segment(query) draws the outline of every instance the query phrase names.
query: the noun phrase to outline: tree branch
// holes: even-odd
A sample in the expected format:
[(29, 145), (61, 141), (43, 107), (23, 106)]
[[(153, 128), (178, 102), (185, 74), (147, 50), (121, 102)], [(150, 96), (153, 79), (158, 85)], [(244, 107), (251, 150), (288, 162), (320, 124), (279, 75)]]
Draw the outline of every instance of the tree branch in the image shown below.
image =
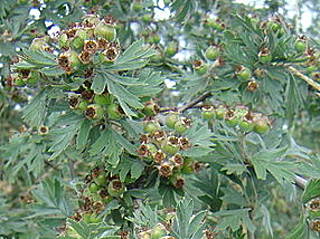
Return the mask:
[(305, 81), (314, 88), (319, 91), (320, 91), (320, 84), (316, 82), (310, 78), (303, 74), (295, 68), (291, 66), (288, 66), (289, 71), (298, 77)]
[(186, 104), (179, 108), (178, 107), (178, 112), (182, 113), (183, 112), (190, 108), (191, 108), (200, 102), (206, 99), (207, 98), (212, 96), (212, 93), (210, 92), (205, 92), (205, 93), (198, 97), (192, 101)]

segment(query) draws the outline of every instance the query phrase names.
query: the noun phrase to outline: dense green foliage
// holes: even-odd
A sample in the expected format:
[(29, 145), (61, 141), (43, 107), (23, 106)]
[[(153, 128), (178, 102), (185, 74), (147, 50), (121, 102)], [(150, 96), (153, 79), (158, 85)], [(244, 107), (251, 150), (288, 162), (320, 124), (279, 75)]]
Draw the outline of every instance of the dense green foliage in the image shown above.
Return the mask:
[[(289, 239), (318, 238), (320, 230), (320, 175), (319, 127), (320, 53), (317, 28), (311, 25), (302, 36), (301, 11), (289, 19), (285, 1), (265, 1), (264, 8), (257, 9), (234, 1), (192, 0), (91, 0), (46, 0), (41, 2), (24, 0), (1, 0), (0, 11), (0, 161), (0, 238), (79, 239), (129, 238), (142, 239), (285, 238)], [(312, 12), (318, 5), (318, 1), (307, 1)], [(313, 20), (319, 23), (316, 13)]]

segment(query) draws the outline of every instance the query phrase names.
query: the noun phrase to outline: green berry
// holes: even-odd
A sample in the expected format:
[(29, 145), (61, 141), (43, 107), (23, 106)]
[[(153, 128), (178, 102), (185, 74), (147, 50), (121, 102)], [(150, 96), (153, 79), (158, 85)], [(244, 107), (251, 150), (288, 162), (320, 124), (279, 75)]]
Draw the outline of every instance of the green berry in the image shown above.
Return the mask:
[(215, 114), (214, 108), (211, 106), (207, 106), (209, 107), (204, 107), (202, 108), (202, 112), (201, 114), (203, 119), (208, 120), (210, 120), (214, 118)]
[(254, 130), (256, 133), (263, 134), (269, 131), (270, 127), (268, 123), (268, 120), (264, 118), (260, 118), (254, 121)]
[(115, 39), (116, 35), (116, 31), (113, 25), (105, 23), (104, 21), (100, 21), (97, 25), (94, 30), (94, 35), (97, 37), (101, 37), (107, 40), (112, 41)]
[(158, 130), (160, 130), (160, 125), (158, 123), (154, 122), (148, 122), (144, 124), (144, 130), (147, 134), (148, 133), (152, 134)]
[(246, 132), (250, 132), (253, 131), (254, 127), (254, 125), (252, 121), (250, 120), (248, 120), (244, 118), (242, 121), (240, 121), (239, 125), (240, 129)]
[(295, 48), (297, 52), (302, 53), (307, 49), (307, 45), (305, 41), (303, 40), (297, 40), (294, 45)]
[(220, 120), (224, 119), (226, 112), (227, 114), (227, 108), (226, 110), (225, 106), (221, 105), (216, 109), (216, 115), (217, 119), (221, 119)]
[(145, 106), (142, 111), (146, 116), (155, 116), (158, 112), (159, 114), (159, 110), (160, 110), (158, 105), (151, 101), (149, 103), (148, 101), (145, 105)]
[(143, 9), (143, 5), (139, 2), (134, 2), (132, 5), (132, 9), (137, 12), (139, 12)]
[(108, 190), (108, 194), (113, 197), (118, 197), (122, 195), (125, 190), (125, 188), (123, 184), (120, 180), (116, 179), (114, 180), (112, 180), (109, 184), (107, 190)]
[(60, 48), (67, 48), (69, 46), (69, 42), (67, 34), (63, 33), (65, 34), (62, 34), (60, 35), (58, 40), (58, 44)]
[(164, 226), (163, 225), (159, 223), (159, 224), (156, 225), (151, 231), (151, 235), (150, 239), (159, 239), (167, 234), (167, 232)]
[(152, 14), (147, 14), (149, 13), (145, 14), (141, 17), (141, 19), (142, 21), (146, 23), (147, 23), (151, 22), (152, 18)]
[(163, 147), (162, 145), (162, 149), (165, 153), (169, 154), (173, 154), (172, 155), (177, 153), (179, 150), (179, 146), (177, 145), (173, 145), (169, 143), (165, 144)]
[(86, 110), (87, 106), (88, 106), (88, 102), (84, 101), (83, 101), (81, 102), (80, 102), (77, 108), (82, 111)]
[(237, 74), (236, 72), (238, 78), (241, 80), (247, 81), (248, 80), (251, 78), (252, 74), (250, 69), (246, 67), (242, 66), (241, 67), (237, 72)]
[(177, 122), (176, 123), (174, 127), (174, 128), (179, 134), (183, 134), (188, 128), (181, 120)]
[(69, 51), (68, 53), (68, 57), (70, 64), (73, 69), (78, 69), (80, 67), (81, 63), (78, 57), (78, 53), (74, 51)]
[(109, 105), (108, 104), (107, 109), (108, 117), (111, 119), (116, 120), (120, 120), (122, 117), (122, 115), (119, 110), (119, 105), (114, 103), (113, 103)]
[(94, 98), (94, 102), (97, 104), (101, 105), (105, 105), (109, 103), (109, 101), (108, 96), (104, 95), (95, 95)]
[(14, 83), (16, 86), (21, 87), (26, 85), (25, 81), (21, 78), (19, 77), (17, 78), (15, 78)]
[(95, 183), (91, 183), (89, 186), (89, 191), (92, 193), (94, 193), (98, 192), (99, 188), (99, 186)]
[(209, 46), (211, 47), (208, 47), (205, 53), (206, 58), (210, 60), (216, 60), (218, 57), (220, 53), (219, 49), (218, 48), (214, 46)]
[(173, 42), (169, 42), (168, 45), (165, 50), (165, 54), (167, 57), (171, 57), (175, 55), (178, 51), (178, 43), (175, 41), (171, 41)]
[(259, 59), (260, 62), (264, 64), (270, 63), (272, 60), (272, 56), (268, 48), (265, 48), (261, 50), (258, 55)]
[(103, 174), (101, 174), (97, 176), (94, 180), (99, 186), (102, 186), (106, 184), (107, 180), (105, 175)]
[(84, 113), (87, 118), (90, 119), (100, 119), (102, 118), (104, 114), (104, 110), (103, 109), (100, 105), (96, 104), (90, 104), (92, 105), (88, 105)]
[(175, 125), (178, 121), (179, 119), (178, 115), (173, 113), (166, 117), (166, 122), (165, 122), (168, 128), (174, 129)]

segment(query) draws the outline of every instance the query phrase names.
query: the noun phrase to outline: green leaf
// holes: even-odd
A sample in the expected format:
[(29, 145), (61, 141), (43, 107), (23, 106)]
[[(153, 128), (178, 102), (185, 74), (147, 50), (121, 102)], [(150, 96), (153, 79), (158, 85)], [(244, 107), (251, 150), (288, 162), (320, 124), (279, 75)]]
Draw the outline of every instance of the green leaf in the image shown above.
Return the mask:
[(312, 199), (320, 196), (320, 179), (311, 179), (307, 184), (305, 189), (304, 190), (302, 197), (302, 202), (305, 203), (306, 203)]
[(108, 80), (106, 76), (108, 75), (99, 73), (94, 76), (93, 81), (91, 88), (96, 94), (102, 94), (104, 91), (107, 84), (107, 80)]
[(88, 139), (91, 128), (91, 124), (90, 120), (87, 120), (87, 119), (83, 121), (80, 128), (79, 133), (77, 136), (76, 143), (77, 150), (82, 149), (86, 146)]
[(30, 126), (34, 127), (38, 127), (43, 124), (45, 117), (46, 117), (47, 101), (50, 90), (49, 88), (45, 88), (37, 95), (36, 95), (28, 105), (24, 107), (22, 112), (23, 114), (23, 118)]
[(141, 68), (145, 66), (148, 62), (148, 58), (152, 56), (156, 53), (155, 50), (152, 49), (144, 45), (144, 44), (143, 40), (139, 40), (135, 42), (132, 45), (126, 49), (120, 57), (118, 57), (114, 64), (105, 66), (106, 69), (122, 71), (133, 70)]

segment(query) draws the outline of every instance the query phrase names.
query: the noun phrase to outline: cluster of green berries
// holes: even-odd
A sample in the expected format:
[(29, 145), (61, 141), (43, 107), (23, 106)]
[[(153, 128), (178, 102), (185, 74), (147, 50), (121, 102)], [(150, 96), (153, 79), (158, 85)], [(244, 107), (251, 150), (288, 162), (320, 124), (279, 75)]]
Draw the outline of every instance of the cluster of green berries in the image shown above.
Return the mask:
[(318, 232), (320, 232), (320, 197), (317, 197), (310, 200), (304, 205), (308, 216), (309, 222), (309, 226), (311, 230)]
[(163, 224), (159, 223), (153, 228), (148, 230), (144, 230), (138, 233), (138, 238), (141, 239), (176, 239), (176, 238), (172, 236), (168, 236), (169, 232)]
[(61, 51), (57, 59), (59, 66), (65, 70), (67, 74), (69, 74), (86, 69), (91, 68), (93, 64), (112, 62), (116, 60), (120, 52), (120, 48), (119, 44), (116, 40), (116, 35), (115, 22), (113, 18), (109, 16), (102, 19), (94, 15), (89, 15), (80, 23), (75, 23), (68, 29), (61, 32), (58, 39), (58, 44)]
[(32, 87), (36, 86), (37, 84), (40, 80), (41, 76), (39, 72), (26, 69), (22, 69), (24, 70), (19, 70), (16, 72), (11, 74), (10, 76), (10, 80), (13, 84), (15, 86), (21, 87), (25, 86)]
[(70, 108), (75, 110), (76, 112), (83, 113), (86, 118), (93, 120), (99, 120), (106, 119), (117, 120), (121, 119), (125, 115), (122, 109), (115, 99), (115, 97), (106, 90), (106, 91), (101, 94), (96, 94), (90, 88), (91, 82), (86, 82), (77, 89), (73, 90), (72, 94), (70, 94), (68, 100)]
[(226, 26), (225, 25), (220, 18), (207, 18), (203, 20), (203, 25), (204, 27), (215, 31), (220, 32), (224, 30)]
[(184, 184), (184, 174), (189, 174), (199, 169), (199, 164), (190, 158), (182, 155), (182, 151), (189, 149), (192, 145), (188, 138), (181, 135), (190, 127), (191, 121), (183, 117), (179, 117), (175, 114), (167, 116), (166, 127), (161, 125), (155, 121), (146, 121), (144, 127), (145, 134), (142, 134), (140, 138), (140, 145), (137, 151), (139, 156), (146, 161), (149, 162), (158, 169), (160, 176), (169, 180), (170, 183), (177, 188), (182, 188)]
[(121, 197), (123, 193), (124, 193), (126, 189), (124, 183), (120, 181), (119, 177), (116, 175), (111, 176), (111, 175), (107, 173), (103, 170), (97, 167), (98, 168), (93, 169), (91, 173), (86, 176), (87, 191), (92, 198), (98, 199), (105, 203), (108, 203), (112, 197)]
[(213, 106), (213, 105), (202, 106), (202, 115), (203, 119), (208, 120), (216, 119), (219, 120), (224, 120), (228, 126), (234, 127), (238, 127), (245, 132), (249, 132), (253, 131), (257, 133), (262, 134), (268, 132), (270, 128), (271, 123), (267, 117), (260, 113), (256, 113), (250, 112), (246, 106), (240, 105), (237, 106), (232, 109), (224, 105)]

